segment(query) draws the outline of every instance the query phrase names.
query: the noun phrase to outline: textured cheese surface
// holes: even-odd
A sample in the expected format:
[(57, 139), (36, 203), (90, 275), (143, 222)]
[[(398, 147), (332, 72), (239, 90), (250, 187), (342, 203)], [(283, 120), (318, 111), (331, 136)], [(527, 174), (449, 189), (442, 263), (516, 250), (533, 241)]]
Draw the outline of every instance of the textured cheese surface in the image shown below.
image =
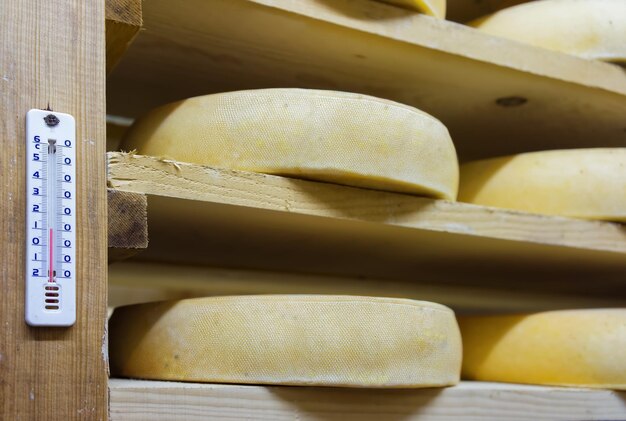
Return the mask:
[(626, 0), (543, 0), (530, 2), (496, 12), (471, 24), (481, 30), (490, 34), (553, 50), (567, 53), (585, 58), (619, 62), (626, 62)]
[(548, 312), (529, 315), (459, 317), (459, 322), (463, 338), (463, 378), (473, 380), (511, 382), (520, 383), (626, 389), (626, 309), (600, 309), (596, 310), (577, 310)]
[(454, 147), (447, 130), (443, 124), (431, 116), (414, 108), (383, 99), (342, 92), (293, 89), (267, 89), (217, 94), (192, 98), (158, 108), (137, 122), (126, 137), (122, 148), (145, 154), (216, 167), (298, 177), (376, 189), (405, 192), (452, 200), (456, 198), (458, 183), (458, 164)]
[(626, 148), (599, 148), (591, 149), (563, 150), (529, 153), (468, 163), (461, 166), (461, 180), (459, 192), (459, 201), (489, 206), (546, 214), (605, 220), (626, 221)]
[(205, 382), (400, 388), (453, 385), (459, 381), (461, 358), (461, 340), (454, 314), (451, 310), (438, 304), (402, 299), (343, 296), (289, 295), (216, 297), (129, 306), (116, 309), (110, 321), (110, 356), (113, 374), (137, 378)]
[(439, 18), (443, 19), (446, 15), (446, 0), (379, 0), (384, 2), (393, 4), (419, 11), (419, 12)]

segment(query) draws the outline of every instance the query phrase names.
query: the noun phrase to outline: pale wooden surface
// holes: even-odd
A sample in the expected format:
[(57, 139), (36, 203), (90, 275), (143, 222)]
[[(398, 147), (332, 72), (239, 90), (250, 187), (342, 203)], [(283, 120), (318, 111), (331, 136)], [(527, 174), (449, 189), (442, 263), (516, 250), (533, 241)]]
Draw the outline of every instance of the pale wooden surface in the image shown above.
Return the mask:
[(469, 287), (458, 285), (439, 285), (417, 280), (411, 282), (390, 280), (313, 275), (308, 274), (196, 266), (186, 266), (149, 262), (114, 262), (109, 267), (109, 307), (148, 302), (207, 296), (262, 294), (314, 294), (357, 295), (408, 298), (437, 302), (451, 307), (458, 313), (473, 313), (522, 312), (577, 308), (600, 308), (626, 306), (626, 298), (576, 295), (567, 292), (549, 293), (540, 290), (528, 291), (509, 291), (506, 285), (491, 288)]
[[(105, 356), (106, 287), (106, 243), (105, 112), (105, 75), (104, 2), (96, 0), (4, 0), (0, 4), (0, 114), (3, 120), (0, 126), (0, 194), (0, 323), (0, 419), (13, 421), (48, 420), (102, 420), (107, 418), (107, 377), (108, 363)], [(31, 108), (47, 108), (72, 114), (76, 120), (78, 152), (77, 219), (80, 223), (77, 232), (77, 323), (71, 328), (28, 327), (24, 321), (25, 143), (25, 114)]]
[(136, 257), (142, 260), (219, 266), (394, 280), (456, 283), (465, 285), (504, 286), (512, 291), (530, 289), (591, 294), (626, 294), (626, 228), (618, 224), (542, 216), (335, 185), (245, 172), (222, 170), (131, 154), (109, 153), (109, 185), (115, 189), (148, 194), (148, 215), (150, 247)]
[(108, 74), (119, 61), (140, 29), (142, 21), (141, 4), (141, 0), (105, 0), (106, 34), (106, 68)]
[(575, 389), (475, 382), (462, 382), (459, 386), (442, 389), (396, 390), (248, 386), (111, 379), (109, 385), (111, 396), (111, 421), (145, 420), (148, 413), (151, 421), (202, 420), (310, 420), (341, 421), (354, 420), (365, 421), (384, 420), (497, 421), (534, 420), (538, 421), (581, 420), (626, 420), (626, 393), (605, 390)]
[[(626, 146), (626, 73), (617, 66), (577, 58), (485, 35), (471, 28), (413, 13), (401, 8), (369, 0), (190, 0), (174, 4), (168, 0), (152, 0), (144, 4), (144, 27), (110, 77), (108, 89), (109, 113), (135, 117), (158, 105), (191, 96), (249, 88), (296, 87), (344, 90), (374, 95), (416, 106), (438, 117), (450, 130), (461, 160), (535, 150), (601, 146)], [(524, 105), (504, 107), (495, 103), (499, 98), (522, 97), (528, 100)]]

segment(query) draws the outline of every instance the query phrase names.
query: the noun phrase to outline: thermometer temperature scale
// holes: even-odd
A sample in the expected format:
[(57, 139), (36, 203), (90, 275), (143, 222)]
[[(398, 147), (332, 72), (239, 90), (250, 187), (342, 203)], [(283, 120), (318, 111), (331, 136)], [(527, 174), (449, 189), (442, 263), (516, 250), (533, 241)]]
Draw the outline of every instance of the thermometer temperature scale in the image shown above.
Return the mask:
[(34, 326), (72, 326), (76, 318), (76, 226), (75, 222), (76, 200), (76, 170), (75, 119), (67, 114), (33, 109), (28, 112), (26, 118), (26, 198), (26, 294), (25, 317), (28, 324)]

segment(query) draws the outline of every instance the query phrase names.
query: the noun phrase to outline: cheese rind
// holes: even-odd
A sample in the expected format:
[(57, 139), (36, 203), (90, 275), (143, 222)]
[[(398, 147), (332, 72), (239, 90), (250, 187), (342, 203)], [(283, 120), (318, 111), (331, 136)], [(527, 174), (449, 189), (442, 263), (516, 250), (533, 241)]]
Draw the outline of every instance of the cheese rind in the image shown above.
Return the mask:
[(561, 52), (567, 53), (585, 58), (626, 63), (626, 0), (544, 0), (530, 2), (505, 9), (469, 24), (480, 30), (490, 34)]
[(461, 179), (458, 200), (464, 202), (536, 213), (593, 219), (620, 221), (626, 221), (626, 148), (599, 148), (593, 149), (563, 150), (528, 153), (467, 163), (461, 166)]
[(461, 341), (454, 313), (449, 309), (438, 304), (402, 299), (337, 296), (298, 295), (294, 296), (263, 296), (216, 297), (129, 306), (116, 309), (110, 321), (110, 354), (112, 370), (116, 375), (150, 379), (208, 382), (402, 388), (445, 386), (458, 383), (461, 360)]
[(342, 92), (294, 89), (267, 89), (216, 94), (192, 98), (158, 108), (140, 120), (131, 128), (124, 141), (123, 148), (147, 155), (161, 156), (181, 161), (223, 168), (297, 177), (375, 189), (404, 192), (451, 200), (455, 200), (458, 187), (458, 164), (453, 143), (445, 126), (433, 117), (412, 107), (372, 97)]
[(462, 378), (472, 380), (601, 388), (626, 389), (626, 359), (623, 354), (626, 347), (626, 309), (599, 309), (595, 310), (576, 310), (548, 312), (527, 315), (459, 317), (464, 349)]
[(437, 18), (444, 19), (446, 15), (446, 0), (378, 0), (388, 3), (415, 10), (420, 12)]

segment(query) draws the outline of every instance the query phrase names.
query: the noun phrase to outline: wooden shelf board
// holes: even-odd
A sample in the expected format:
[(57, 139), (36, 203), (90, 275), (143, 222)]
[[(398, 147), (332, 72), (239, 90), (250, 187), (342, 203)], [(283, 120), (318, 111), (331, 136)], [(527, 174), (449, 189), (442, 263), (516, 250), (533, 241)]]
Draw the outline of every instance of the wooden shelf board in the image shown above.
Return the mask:
[(544, 216), (295, 179), (207, 167), (130, 154), (108, 153), (108, 185), (117, 190), (148, 194), (149, 247), (137, 257), (143, 260), (356, 277), (410, 281), (459, 282), (465, 285), (501, 286), (504, 281), (509, 289), (539, 288), (545, 290), (561, 291), (565, 288), (572, 293), (626, 294), (626, 228), (621, 224)]
[[(452, 22), (442, 21), (372, 0), (209, 0), (192, 0), (175, 4), (167, 0), (152, 0), (144, 4), (144, 27), (108, 80), (108, 112), (133, 118), (158, 105), (191, 96), (242, 89), (277, 87), (295, 87), (346, 90), (379, 96), (416, 106), (436, 116), (449, 128), (462, 160), (535, 150), (603, 146), (626, 146), (626, 72), (614, 65), (582, 59), (493, 37)], [(528, 100), (524, 105), (504, 107), (497, 104), (496, 99), (520, 96)]]
[(548, 420), (552, 421), (580, 419), (591, 420), (626, 419), (626, 393), (604, 390), (581, 389), (475, 382), (462, 382), (459, 386), (442, 389), (390, 390), (232, 385), (110, 379), (110, 421), (144, 420), (148, 413), (152, 421), (167, 420), (247, 419), (264, 420), (382, 420), (457, 420), (461, 421), (516, 420)]
[(566, 290), (551, 293), (539, 290), (511, 291), (506, 283), (488, 288), (457, 285), (440, 285), (417, 279), (410, 282), (384, 279), (373, 279), (283, 272), (169, 264), (140, 261), (126, 261), (109, 264), (109, 307), (149, 302), (209, 296), (264, 294), (315, 294), (352, 295), (407, 298), (437, 302), (452, 308), (458, 313), (482, 313), (529, 312), (561, 309), (626, 307), (626, 296), (612, 296), (600, 297), (583, 294), (573, 294)]
[(105, 3), (105, 13), (106, 51), (106, 68), (108, 74), (119, 61), (140, 29), (142, 22), (142, 7), (141, 0), (107, 0)]

